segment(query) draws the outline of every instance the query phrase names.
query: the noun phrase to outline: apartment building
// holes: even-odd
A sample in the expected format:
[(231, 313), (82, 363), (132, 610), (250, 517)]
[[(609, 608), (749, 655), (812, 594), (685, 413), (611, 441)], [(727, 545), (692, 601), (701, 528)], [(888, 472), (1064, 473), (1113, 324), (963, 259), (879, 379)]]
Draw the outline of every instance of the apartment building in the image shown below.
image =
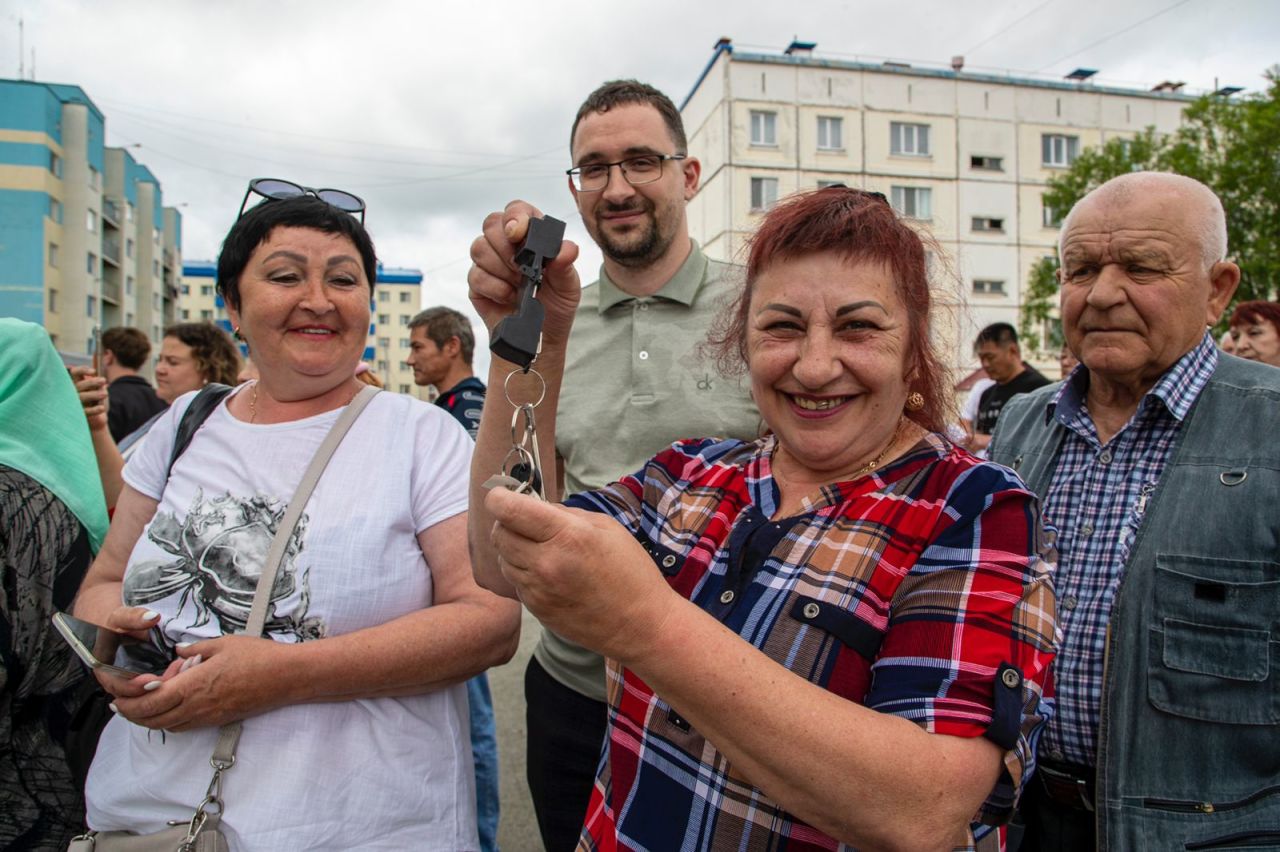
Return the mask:
[(43, 324), (60, 350), (70, 357), (86, 357), (92, 351), (94, 329), (128, 324), (144, 330), (158, 347), (163, 327), (174, 320), (181, 255), (181, 214), (175, 207), (164, 208), (160, 181), (126, 149), (104, 146), (105, 116), (80, 87), (23, 80), (0, 80), (0, 314)]
[(691, 231), (711, 257), (736, 258), (763, 212), (786, 194), (835, 182), (882, 193), (899, 212), (918, 221), (937, 241), (945, 257), (933, 262), (940, 315), (937, 332), (959, 367), (973, 365), (971, 342), (980, 328), (993, 321), (1016, 323), (1028, 274), (1037, 259), (1053, 253), (1061, 212), (1047, 209), (1041, 198), (1048, 179), (1070, 167), (1080, 152), (1114, 137), (1130, 137), (1151, 125), (1164, 134), (1175, 130), (1191, 97), (1169, 83), (1148, 91), (1090, 84), (1091, 70), (1080, 69), (1061, 82), (964, 71), (960, 56), (947, 68), (923, 68), (901, 63), (868, 63), (815, 56), (815, 44), (796, 41), (782, 55), (739, 51), (723, 38), (681, 107), (691, 154), (702, 161), (702, 185), (688, 209)]
[[(405, 362), (409, 355), (409, 322), (421, 308), (421, 289), (423, 274), (418, 269), (385, 267), (379, 265), (368, 339), (363, 357), (389, 390), (413, 395), (424, 400), (428, 399), (428, 388), (419, 388), (414, 384), (412, 371)], [(222, 298), (216, 294), (216, 262), (199, 260), (184, 263), (178, 299), (178, 319), (182, 321), (212, 321), (230, 333), (232, 329)]]

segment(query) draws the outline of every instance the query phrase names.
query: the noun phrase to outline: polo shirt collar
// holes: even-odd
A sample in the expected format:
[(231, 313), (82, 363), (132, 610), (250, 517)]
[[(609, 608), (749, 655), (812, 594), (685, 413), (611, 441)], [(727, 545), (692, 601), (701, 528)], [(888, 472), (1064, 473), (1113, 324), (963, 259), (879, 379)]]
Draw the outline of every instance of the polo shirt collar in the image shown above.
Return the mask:
[[(708, 261), (695, 240), (691, 240), (691, 249), (688, 257), (672, 278), (665, 283), (653, 296), (682, 304), (686, 306), (692, 306), (706, 275)], [(598, 310), (602, 314), (617, 305), (637, 298), (619, 289), (609, 278), (603, 264), (598, 275), (599, 293)]]
[[(1144, 397), (1141, 407), (1149, 405), (1148, 399), (1158, 400), (1179, 423), (1186, 418), (1199, 395), (1216, 369), (1219, 359), (1218, 348), (1207, 330), (1199, 343), (1185, 354), (1166, 371)], [(1053, 418), (1064, 424), (1068, 424), (1081, 409), (1089, 384), (1089, 374), (1081, 363), (1072, 372), (1045, 409), (1046, 422)]]

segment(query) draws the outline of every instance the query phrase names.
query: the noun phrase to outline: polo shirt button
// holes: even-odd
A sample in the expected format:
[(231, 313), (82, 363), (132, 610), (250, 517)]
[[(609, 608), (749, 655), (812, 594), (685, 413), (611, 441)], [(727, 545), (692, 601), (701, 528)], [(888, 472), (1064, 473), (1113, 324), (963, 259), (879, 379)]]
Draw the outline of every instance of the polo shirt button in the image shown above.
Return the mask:
[(1110, 450), (1104, 450), (1099, 456), (1099, 461), (1104, 464), (1109, 464), (1112, 460), (1112, 454)]
[(643, 350), (638, 353), (639, 359), (643, 361), (649, 359), (649, 353)]
[(735, 598), (735, 593), (731, 590), (726, 590), (721, 594), (719, 599), (722, 604), (731, 604)]
[(1063, 608), (1068, 611), (1074, 610), (1078, 605), (1078, 598), (1073, 595), (1068, 595), (1063, 600)]
[(675, 556), (671, 555), (667, 555), (662, 559), (662, 563), (663, 567), (667, 568), (671, 568), (675, 565), (677, 560)]
[(649, 306), (644, 302), (641, 302), (637, 304), (640, 311), (647, 311)]
[(1005, 686), (1011, 688), (1017, 688), (1021, 683), (1021, 677), (1017, 670), (1013, 669), (1006, 669), (1001, 676), (1002, 681)]
[(1086, 522), (1080, 526), (1079, 531), (1080, 536), (1085, 538), (1090, 537), (1094, 530), (1092, 524)]
[(817, 603), (809, 602), (803, 606), (802, 612), (805, 618), (810, 619), (816, 618), (820, 612), (820, 608)]

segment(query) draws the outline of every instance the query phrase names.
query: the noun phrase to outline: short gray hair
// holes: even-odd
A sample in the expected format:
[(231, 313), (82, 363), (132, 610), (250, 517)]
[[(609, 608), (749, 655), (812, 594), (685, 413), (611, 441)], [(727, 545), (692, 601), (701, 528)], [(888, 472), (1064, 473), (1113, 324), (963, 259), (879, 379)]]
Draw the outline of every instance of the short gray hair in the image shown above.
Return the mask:
[(1226, 259), (1228, 247), (1226, 216), (1221, 200), (1209, 187), (1197, 180), (1183, 175), (1164, 172), (1142, 171), (1118, 176), (1105, 182), (1087, 194), (1074, 205), (1063, 221), (1060, 231), (1058, 249), (1061, 257), (1063, 239), (1077, 210), (1088, 201), (1100, 198), (1112, 198), (1123, 201), (1145, 190), (1170, 190), (1182, 196), (1191, 206), (1196, 218), (1195, 226), (1198, 232), (1206, 269)]
[(460, 343), (460, 354), (464, 363), (471, 366), (475, 344), (475, 339), (471, 324), (467, 317), (458, 311), (444, 306), (439, 306), (422, 310), (409, 323), (410, 330), (423, 327), (428, 338), (432, 340), (438, 347), (442, 347), (450, 338), (457, 337)]

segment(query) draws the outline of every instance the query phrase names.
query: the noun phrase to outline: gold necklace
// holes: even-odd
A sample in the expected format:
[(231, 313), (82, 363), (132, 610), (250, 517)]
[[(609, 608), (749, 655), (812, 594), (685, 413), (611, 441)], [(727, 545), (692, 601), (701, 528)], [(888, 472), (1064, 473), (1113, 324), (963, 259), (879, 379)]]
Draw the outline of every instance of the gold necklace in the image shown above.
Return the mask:
[(884, 457), (895, 445), (901, 434), (906, 418), (901, 417), (890, 440), (880, 453), (853, 473), (848, 479), (852, 480), (875, 470), (881, 463)]
[(258, 382), (255, 381), (251, 390), (251, 395), (249, 403), (251, 417), (250, 418), (249, 423), (254, 423), (256, 419), (256, 408), (258, 396)]

